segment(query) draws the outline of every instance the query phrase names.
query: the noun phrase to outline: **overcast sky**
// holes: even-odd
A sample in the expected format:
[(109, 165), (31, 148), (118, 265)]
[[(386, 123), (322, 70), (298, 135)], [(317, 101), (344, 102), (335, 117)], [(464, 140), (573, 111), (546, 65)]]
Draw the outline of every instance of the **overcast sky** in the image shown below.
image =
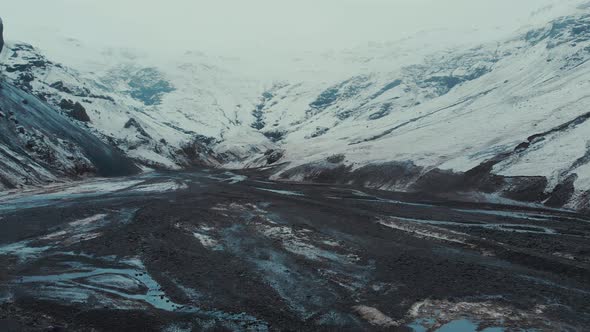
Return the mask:
[(531, 16), (532, 12), (551, 4), (579, 3), (579, 0), (208, 0), (6, 0), (0, 2), (0, 15), (4, 18), (8, 40), (24, 40), (46, 48), (47, 36), (76, 38), (86, 43), (104, 46), (124, 46), (146, 50), (163, 49), (200, 49), (207, 52), (245, 52), (307, 50), (325, 50), (346, 48), (373, 41), (379, 42), (396, 40), (423, 30), (442, 29), (480, 29), (483, 39), (494, 33), (511, 31), (532, 22), (547, 11), (541, 11), (539, 15)]

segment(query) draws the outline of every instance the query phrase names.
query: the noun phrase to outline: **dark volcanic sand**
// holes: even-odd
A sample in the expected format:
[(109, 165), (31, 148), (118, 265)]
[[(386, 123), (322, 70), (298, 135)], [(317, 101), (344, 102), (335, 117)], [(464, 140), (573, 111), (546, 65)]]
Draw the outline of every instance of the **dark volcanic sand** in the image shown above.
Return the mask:
[(155, 173), (124, 179), (100, 180), (0, 197), (0, 331), (77, 331), (328, 330), (461, 331), (590, 331), (590, 218), (563, 211), (463, 203), (422, 201), (418, 196), (332, 186), (272, 183), (218, 171), (203, 171)]

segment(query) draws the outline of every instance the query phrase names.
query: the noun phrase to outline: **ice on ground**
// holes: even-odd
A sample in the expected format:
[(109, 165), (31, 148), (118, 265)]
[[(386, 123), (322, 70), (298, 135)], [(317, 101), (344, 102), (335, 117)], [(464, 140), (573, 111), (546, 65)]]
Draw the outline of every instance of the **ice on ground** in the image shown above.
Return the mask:
[(475, 223), (433, 220), (398, 217), (396, 216), (391, 218), (403, 222), (409, 222), (413, 223), (434, 225), (451, 226), (470, 228), (482, 228), (499, 231), (521, 233), (542, 234), (555, 235), (559, 233), (552, 228), (540, 226), (524, 224), (502, 223)]
[(0, 255), (12, 255), (18, 257), (19, 262), (24, 262), (30, 259), (35, 258), (39, 256), (48, 250), (52, 248), (52, 246), (43, 246), (35, 247), (31, 246), (31, 241), (26, 240), (19, 242), (10, 244), (2, 245), (0, 247)]
[(410, 233), (422, 238), (431, 238), (439, 240), (461, 244), (467, 244), (467, 234), (456, 232), (450, 230), (436, 229), (429, 229), (419, 228), (414, 225), (410, 225), (406, 223), (402, 223), (391, 220), (385, 221), (380, 219), (379, 224), (394, 229)]
[(407, 317), (413, 321), (408, 326), (417, 332), (424, 331), (460, 331), (473, 332), (478, 331), (479, 326), (478, 322), (486, 322), (486, 326), (493, 327), (481, 331), (494, 332), (502, 331), (501, 326), (507, 326), (530, 327), (534, 330), (556, 330), (558, 326), (553, 326), (553, 323), (544, 317), (547, 307), (538, 305), (527, 310), (519, 309), (495, 301), (473, 302), (462, 301), (458, 302), (452, 302), (445, 300), (432, 300), (428, 299), (415, 303), (408, 312)]
[(180, 190), (189, 188), (187, 184), (173, 181), (168, 182), (154, 183), (141, 185), (134, 187), (132, 191), (143, 192), (166, 192)]
[(197, 238), (202, 245), (207, 248), (212, 249), (219, 249), (219, 242), (215, 239), (208, 235), (196, 232), (192, 233), (196, 239)]
[(248, 178), (247, 176), (235, 174), (231, 172), (226, 172), (223, 174), (229, 176), (229, 178), (225, 180), (227, 181), (231, 184), (235, 184), (247, 180)]
[(376, 308), (363, 305), (352, 307), (361, 317), (367, 321), (372, 325), (387, 328), (395, 327), (400, 325), (400, 323), (394, 320), (390, 317), (386, 315)]
[(267, 189), (267, 188), (256, 187), (256, 189), (260, 190), (274, 193), (283, 195), (292, 196), (305, 196), (305, 195), (299, 192), (282, 190)]
[[(118, 296), (128, 300), (145, 302), (155, 308), (167, 311), (184, 311), (183, 306), (175, 303), (168, 298), (165, 293), (161, 291), (162, 288), (145, 270), (108, 268), (92, 268), (86, 271), (78, 271), (59, 274), (55, 275), (24, 276), (15, 281), (20, 284), (46, 284), (61, 288), (58, 292), (59, 293), (63, 290), (74, 292), (78, 289), (82, 291), (89, 290)], [(135, 292), (137, 284), (141, 284), (147, 290), (142, 294), (135, 294), (124, 287), (133, 285), (131, 290)], [(125, 288), (120, 289), (121, 285)]]

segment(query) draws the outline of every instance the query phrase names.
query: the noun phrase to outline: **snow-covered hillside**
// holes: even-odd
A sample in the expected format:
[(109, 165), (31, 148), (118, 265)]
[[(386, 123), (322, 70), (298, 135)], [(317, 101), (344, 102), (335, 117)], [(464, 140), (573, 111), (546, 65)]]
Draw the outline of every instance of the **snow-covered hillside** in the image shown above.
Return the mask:
[(132, 161), (114, 147), (104, 143), (81, 126), (75, 124), (34, 97), (6, 82), (0, 82), (0, 190), (9, 189), (24, 185), (40, 185), (51, 182), (91, 175), (112, 176), (130, 175), (141, 171)]
[(8, 42), (0, 58), (8, 80), (70, 116), (74, 122), (85, 125), (105, 142), (116, 146), (147, 167), (179, 168), (198, 163), (220, 167), (239, 168), (274, 166), (273, 179), (349, 183), (395, 190), (424, 190), (443, 194), (469, 192), (485, 193), (490, 197), (500, 197), (577, 208), (589, 207), (590, 197), (590, 55), (590, 13), (587, 5), (568, 16), (515, 33), (511, 38), (470, 46), (442, 43), (425, 47), (419, 38), (305, 58), (295, 57), (283, 61), (284, 71), (265, 70), (243, 59), (215, 57), (191, 51), (164, 60), (129, 51), (93, 49), (73, 39), (63, 43), (68, 55), (57, 56), (59, 63), (50, 59), (41, 51), (23, 43)]
[[(589, 104), (590, 15), (584, 14), (559, 19), (541, 28), (524, 33), (504, 42), (481, 46), (464, 51), (433, 55), (423, 63), (387, 72), (359, 74), (326, 88), (318, 95), (317, 88), (306, 85), (285, 86), (270, 92), (274, 97), (265, 101), (262, 120), (280, 137), (281, 147), (285, 152), (283, 160), (291, 162), (283, 176), (298, 180), (317, 177), (317, 168), (335, 168), (327, 159), (335, 155), (344, 156), (333, 160), (339, 160), (353, 171), (363, 166), (395, 161), (413, 165), (399, 179), (392, 177), (382, 181), (384, 187), (406, 190), (434, 169), (464, 172), (485, 166), (493, 174), (509, 177), (543, 177), (547, 179), (538, 184), (536, 201), (555, 188), (574, 185), (581, 192), (590, 189), (588, 156)], [(412, 173), (413, 181), (409, 181), (407, 172)]]
[[(199, 64), (191, 54), (186, 54), (186, 63), (181, 59), (176, 63), (164, 68), (154, 66), (150, 61), (126, 52), (105, 51), (99, 56), (75, 69), (48, 59), (38, 50), (25, 43), (8, 43), (0, 59), (5, 67), (5, 75), (19, 87), (36, 95), (51, 105), (67, 114), (72, 114), (75, 107), (86, 114), (82, 119), (102, 137), (125, 151), (132, 157), (149, 166), (175, 168), (190, 165), (196, 161), (215, 166), (220, 165), (204, 145), (227, 136), (236, 135), (232, 131), (240, 132), (240, 123), (249, 121), (251, 115), (247, 112), (240, 112), (242, 103), (248, 109), (247, 101), (240, 92), (248, 87), (249, 81), (211, 65)], [(246, 135), (254, 140), (253, 145), (259, 145), (264, 137), (251, 131)], [(93, 50), (70, 45), (82, 55), (91, 54)]]

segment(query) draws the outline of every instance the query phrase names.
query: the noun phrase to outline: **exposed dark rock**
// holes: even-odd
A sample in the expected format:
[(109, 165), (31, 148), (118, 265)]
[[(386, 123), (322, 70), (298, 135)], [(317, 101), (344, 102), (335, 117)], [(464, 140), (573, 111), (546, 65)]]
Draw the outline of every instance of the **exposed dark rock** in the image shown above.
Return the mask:
[[(114, 103), (114, 99), (110, 96), (98, 95), (91, 92), (88, 88), (84, 87), (79, 87), (73, 88), (67, 87), (62, 81), (58, 81), (51, 84), (49, 86), (57, 90), (77, 97), (88, 98), (101, 99), (110, 101)], [(91, 100), (85, 100), (85, 102), (91, 102)]]
[(264, 110), (268, 102), (273, 98), (274, 98), (274, 94), (270, 91), (265, 91), (261, 96), (258, 103), (255, 108), (252, 112), (253, 117), (254, 115), (255, 121), (251, 125), (252, 128), (259, 130), (263, 129), (266, 125), (264, 117)]
[(470, 81), (477, 79), (490, 72), (492, 68), (484, 67), (479, 67), (472, 72), (466, 75), (458, 76), (434, 76), (427, 78), (418, 85), (423, 88), (430, 87), (434, 87), (436, 90), (436, 95), (440, 96), (446, 94), (455, 87), (460, 84), (465, 82)]
[(193, 139), (194, 141), (204, 145), (207, 146), (213, 145), (213, 144), (217, 143), (217, 139), (214, 137), (207, 136), (203, 135), (194, 135)]
[(284, 155), (284, 151), (276, 150), (271, 149), (271, 150), (266, 151), (265, 154), (268, 166), (269, 165), (271, 165), (279, 161)]
[(286, 132), (277, 130), (273, 131), (269, 131), (264, 133), (263, 134), (272, 141), (275, 142), (277, 142), (283, 139), (286, 134)]
[(553, 48), (566, 43), (578, 43), (590, 40), (590, 15), (585, 15), (580, 17), (566, 17), (560, 18), (552, 22), (550, 26), (530, 31), (525, 34), (524, 39), (531, 44), (534, 45), (538, 44), (542, 42), (546, 42), (548, 48)]
[(318, 109), (322, 109), (326, 108), (334, 103), (338, 98), (339, 88), (337, 87), (331, 87), (321, 93), (315, 101), (310, 104), (311, 107), (314, 108)]
[(338, 154), (327, 157), (326, 160), (330, 163), (337, 164), (342, 163), (345, 159), (345, 155), (343, 154)]
[(369, 116), (369, 120), (376, 120), (384, 117), (390, 114), (392, 109), (392, 103), (386, 103), (382, 105), (379, 111), (374, 113)]
[(51, 84), (49, 86), (59, 91), (64, 92), (70, 94), (72, 94), (72, 90), (71, 90), (67, 87), (63, 85), (65, 84), (61, 81), (58, 81)]
[(59, 105), (61, 109), (65, 111), (69, 111), (74, 109), (74, 103), (72, 100), (62, 99)]
[(357, 76), (343, 82), (335, 86), (329, 88), (324, 91), (309, 105), (311, 109), (308, 113), (309, 116), (322, 111), (331, 106), (339, 100), (346, 99), (356, 96), (362, 91), (372, 85), (367, 76)]
[(329, 127), (316, 127), (313, 133), (305, 137), (307, 139), (319, 137), (327, 133), (330, 129)]
[(140, 135), (141, 135), (147, 138), (151, 138), (151, 137), (144, 129), (138, 121), (133, 118), (131, 118), (125, 123), (124, 128), (128, 129), (132, 127), (136, 129)]
[(62, 110), (66, 111), (69, 116), (79, 121), (84, 122), (90, 122), (91, 120), (87, 113), (85, 108), (78, 102), (74, 102), (71, 100), (62, 99), (59, 105)]
[(1, 18), (0, 19), (0, 54), (2, 51), (4, 46), (3, 31), (3, 22)]
[(371, 99), (374, 99), (395, 88), (402, 84), (402, 80), (397, 79), (387, 84), (372, 96)]
[(528, 202), (535, 202), (539, 203), (545, 200), (547, 197), (545, 190), (548, 184), (548, 180), (544, 177), (539, 176), (529, 177), (503, 177), (495, 176), (503, 181), (503, 188), (501, 192), (502, 196), (514, 200)]
[[(119, 150), (103, 142), (80, 126), (74, 124), (63, 114), (56, 111), (35, 97), (8, 82), (3, 82), (4, 87), (0, 92), (0, 107), (6, 111), (10, 121), (0, 121), (0, 145), (9, 149), (0, 149), (0, 178), (1, 186), (7, 188), (21, 186), (27, 184), (42, 184), (56, 177), (66, 178), (89, 173), (102, 176), (119, 176), (135, 174), (139, 170), (131, 160), (123, 155)], [(69, 108), (76, 105), (67, 101), (63, 103)]]
[(35, 60), (31, 60), (24, 64), (17, 64), (10, 66), (9, 65), (6, 69), (7, 72), (28, 72), (36, 68), (41, 69), (46, 69), (49, 64), (51, 64), (52, 63), (48, 61), (43, 58)]
[(77, 120), (83, 122), (90, 122), (91, 120), (86, 111), (86, 110), (80, 103), (76, 102), (74, 106), (74, 108), (68, 115)]
[[(548, 182), (545, 177), (508, 177), (492, 174), (491, 169), (493, 162), (485, 163), (467, 172), (453, 172), (449, 170), (433, 169), (429, 170), (416, 165), (412, 161), (402, 162), (390, 162), (379, 164), (370, 164), (351, 171), (351, 165), (340, 164), (343, 156), (332, 156), (325, 163), (319, 162), (301, 165), (287, 170), (280, 174), (281, 179), (302, 179), (306, 182), (314, 182), (334, 184), (349, 184), (378, 189), (391, 189), (435, 195), (442, 197), (451, 197), (467, 193), (495, 193), (506, 198), (519, 201), (541, 203), (549, 197), (545, 192)], [(556, 206), (563, 206), (571, 197), (573, 190), (567, 183), (557, 187), (552, 196)]]
[(568, 203), (573, 196), (575, 191), (575, 187), (574, 184), (578, 177), (577, 174), (572, 174), (563, 181), (557, 185), (551, 193), (549, 199), (544, 204), (551, 207), (561, 207)]
[(182, 156), (184, 156), (188, 164), (187, 166), (199, 165), (203, 166), (204, 165), (211, 166), (219, 163), (219, 156), (206, 144), (200, 139), (203, 137), (197, 137), (191, 141), (181, 145), (180, 150), (176, 152)]

